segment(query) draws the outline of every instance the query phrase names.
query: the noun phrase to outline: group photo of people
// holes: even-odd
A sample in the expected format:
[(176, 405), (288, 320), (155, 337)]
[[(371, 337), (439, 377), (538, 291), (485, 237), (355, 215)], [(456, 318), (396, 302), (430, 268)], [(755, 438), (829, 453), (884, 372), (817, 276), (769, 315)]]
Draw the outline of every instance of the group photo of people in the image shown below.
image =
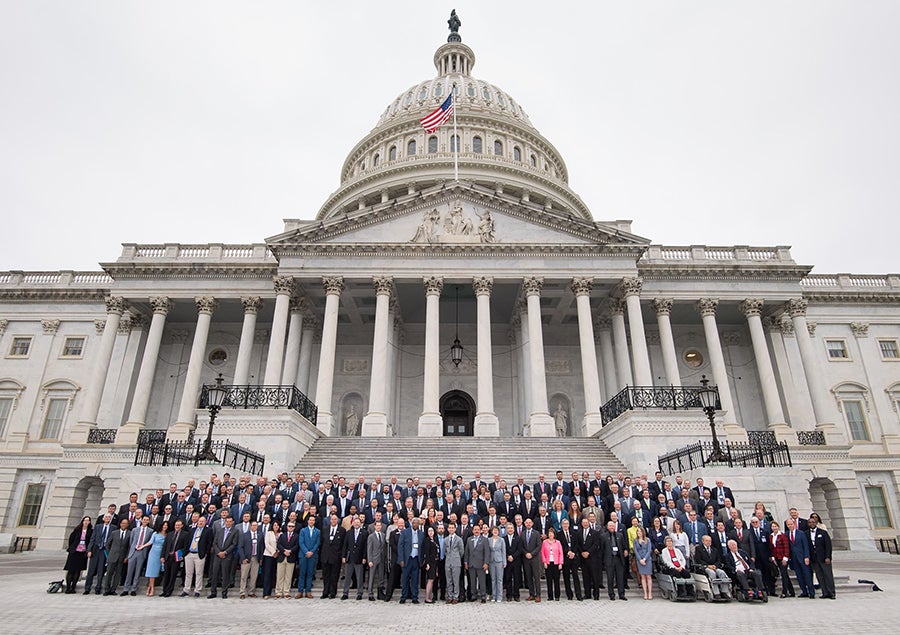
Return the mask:
[(780, 523), (761, 502), (738, 502), (725, 482), (673, 478), (603, 474), (597, 470), (567, 475), (560, 471), (528, 483), (521, 474), (509, 481), (496, 474), (484, 481), (478, 471), (469, 479), (448, 472), (432, 479), (331, 476), (280, 473), (276, 478), (211, 474), (208, 479), (174, 483), (142, 496), (135, 492), (122, 504), (111, 504), (97, 516), (85, 515), (68, 536), (64, 592), (116, 596), (146, 595), (159, 597), (364, 600), (406, 603), (531, 602), (570, 600), (627, 600), (625, 591), (633, 587), (647, 601), (659, 596), (658, 588), (671, 588), (674, 599), (693, 599), (704, 581), (712, 599), (817, 598), (835, 599), (831, 538), (816, 511), (802, 516), (796, 508)]

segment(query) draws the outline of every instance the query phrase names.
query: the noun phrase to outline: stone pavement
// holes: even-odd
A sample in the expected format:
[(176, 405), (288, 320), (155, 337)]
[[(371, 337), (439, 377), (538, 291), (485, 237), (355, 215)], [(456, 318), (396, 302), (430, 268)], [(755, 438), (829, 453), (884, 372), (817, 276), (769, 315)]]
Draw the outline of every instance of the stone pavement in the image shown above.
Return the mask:
[(656, 634), (684, 629), (694, 632), (722, 632), (725, 627), (775, 633), (897, 633), (900, 608), (895, 596), (900, 588), (900, 559), (852, 559), (836, 569), (836, 574), (875, 580), (884, 593), (843, 593), (836, 601), (774, 598), (767, 605), (732, 602), (726, 605), (669, 602), (659, 598), (645, 603), (632, 589), (628, 602), (590, 601), (495, 604), (419, 605), (348, 600), (239, 600), (236, 595), (225, 599), (164, 598), (131, 597), (84, 596), (80, 593), (73, 595), (45, 593), (49, 580), (62, 578), (62, 556), (30, 553), (0, 556), (0, 594), (5, 625), (18, 631), (48, 635), (58, 633), (169, 635), (176, 624), (178, 633), (244, 634), (253, 632), (386, 633), (456, 633), (521, 631), (580, 633), (610, 625), (617, 631)]

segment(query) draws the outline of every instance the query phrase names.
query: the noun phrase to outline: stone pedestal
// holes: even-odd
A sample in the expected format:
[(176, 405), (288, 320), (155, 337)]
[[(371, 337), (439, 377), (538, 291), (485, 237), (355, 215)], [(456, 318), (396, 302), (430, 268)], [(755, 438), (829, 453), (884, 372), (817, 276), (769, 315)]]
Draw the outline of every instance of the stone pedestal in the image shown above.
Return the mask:
[(474, 419), (474, 436), (479, 437), (499, 437), (499, 421), (497, 416), (492, 413), (477, 414)]
[(120, 446), (133, 446), (137, 445), (139, 434), (144, 429), (144, 425), (139, 423), (130, 422), (121, 426), (116, 433), (115, 445)]
[(443, 436), (443, 422), (440, 414), (423, 413), (418, 420), (418, 437), (439, 437)]
[(556, 432), (555, 423), (553, 417), (546, 413), (532, 413), (529, 418), (529, 436), (536, 437), (556, 437)]
[(582, 419), (582, 426), (583, 436), (587, 437), (591, 437), (597, 434), (602, 429), (602, 416), (598, 413), (587, 413)]

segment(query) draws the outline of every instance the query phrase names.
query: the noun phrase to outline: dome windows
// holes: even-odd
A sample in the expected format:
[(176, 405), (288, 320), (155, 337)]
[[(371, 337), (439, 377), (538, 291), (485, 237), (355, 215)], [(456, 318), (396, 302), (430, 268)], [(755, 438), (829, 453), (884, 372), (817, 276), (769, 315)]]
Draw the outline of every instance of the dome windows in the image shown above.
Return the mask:
[(491, 94), (488, 88), (487, 87), (483, 87), (482, 92), (482, 96), (485, 102), (490, 103), (491, 101)]
[(537, 159), (535, 155), (531, 153), (530, 158), (530, 166), (536, 168), (537, 166)]
[(397, 158), (397, 147), (392, 145), (389, 149), (388, 154), (388, 160), (391, 161), (395, 161)]
[(459, 136), (457, 135), (451, 135), (450, 142), (451, 140), (451, 152), (456, 152), (459, 142)]
[(424, 102), (427, 97), (427, 88), (423, 86), (420, 91), (418, 99), (421, 103), (423, 100)]
[(443, 87), (441, 83), (436, 83), (434, 89), (434, 97), (438, 98), (442, 96), (443, 91)]
[(466, 90), (467, 94), (470, 98), (474, 98), (476, 93), (474, 84), (470, 82), (470, 83), (467, 84), (467, 88)]
[(479, 136), (474, 136), (472, 139), (472, 149), (474, 153), (481, 154), (483, 151), (483, 147), (482, 138)]
[(404, 106), (408, 106), (407, 107), (411, 104), (413, 99), (413, 94), (411, 90), (406, 96), (405, 100), (404, 101)]
[(438, 140), (436, 136), (432, 136), (428, 138), (428, 145), (427, 150), (429, 154), (433, 154), (437, 152), (438, 148)]
[(380, 155), (381, 154), (377, 153), (373, 155), (373, 167), (377, 167), (379, 165), (380, 161)]
[(515, 161), (519, 162), (522, 160), (522, 156), (521, 149), (517, 146), (515, 146), (513, 150), (513, 157)]
[(502, 141), (498, 140), (494, 140), (494, 154), (498, 156), (502, 156), (503, 154), (503, 145)]
[(497, 95), (497, 99), (498, 103), (501, 108), (505, 108), (506, 104), (502, 93), (498, 91)]
[(407, 156), (412, 156), (416, 155), (416, 140), (412, 139), (408, 141), (407, 148)]

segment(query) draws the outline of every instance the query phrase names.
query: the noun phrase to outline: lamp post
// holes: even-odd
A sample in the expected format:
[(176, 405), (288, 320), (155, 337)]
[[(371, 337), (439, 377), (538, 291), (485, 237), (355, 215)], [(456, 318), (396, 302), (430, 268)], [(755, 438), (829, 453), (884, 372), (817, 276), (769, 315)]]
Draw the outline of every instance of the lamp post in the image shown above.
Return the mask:
[(712, 436), (713, 450), (712, 454), (708, 457), (707, 462), (727, 462), (728, 458), (722, 450), (717, 436), (715, 424), (715, 414), (718, 401), (718, 391), (716, 387), (709, 387), (709, 380), (703, 374), (700, 381), (702, 387), (698, 394), (703, 407), (703, 410), (709, 419), (711, 432)]
[(210, 415), (208, 431), (203, 448), (197, 456), (197, 461), (206, 461), (217, 462), (219, 461), (211, 447), (213, 429), (216, 416), (220, 410), (227, 394), (226, 389), (222, 386), (223, 380), (223, 376), (219, 372), (215, 386), (210, 386), (207, 391), (208, 405), (208, 410)]
[(462, 360), (463, 354), (463, 347), (460, 342), (458, 335), (458, 318), (459, 296), (459, 287), (457, 284), (456, 289), (455, 316), (455, 339), (453, 344), (450, 349), (451, 356), (451, 360), (456, 367), (458, 367)]

